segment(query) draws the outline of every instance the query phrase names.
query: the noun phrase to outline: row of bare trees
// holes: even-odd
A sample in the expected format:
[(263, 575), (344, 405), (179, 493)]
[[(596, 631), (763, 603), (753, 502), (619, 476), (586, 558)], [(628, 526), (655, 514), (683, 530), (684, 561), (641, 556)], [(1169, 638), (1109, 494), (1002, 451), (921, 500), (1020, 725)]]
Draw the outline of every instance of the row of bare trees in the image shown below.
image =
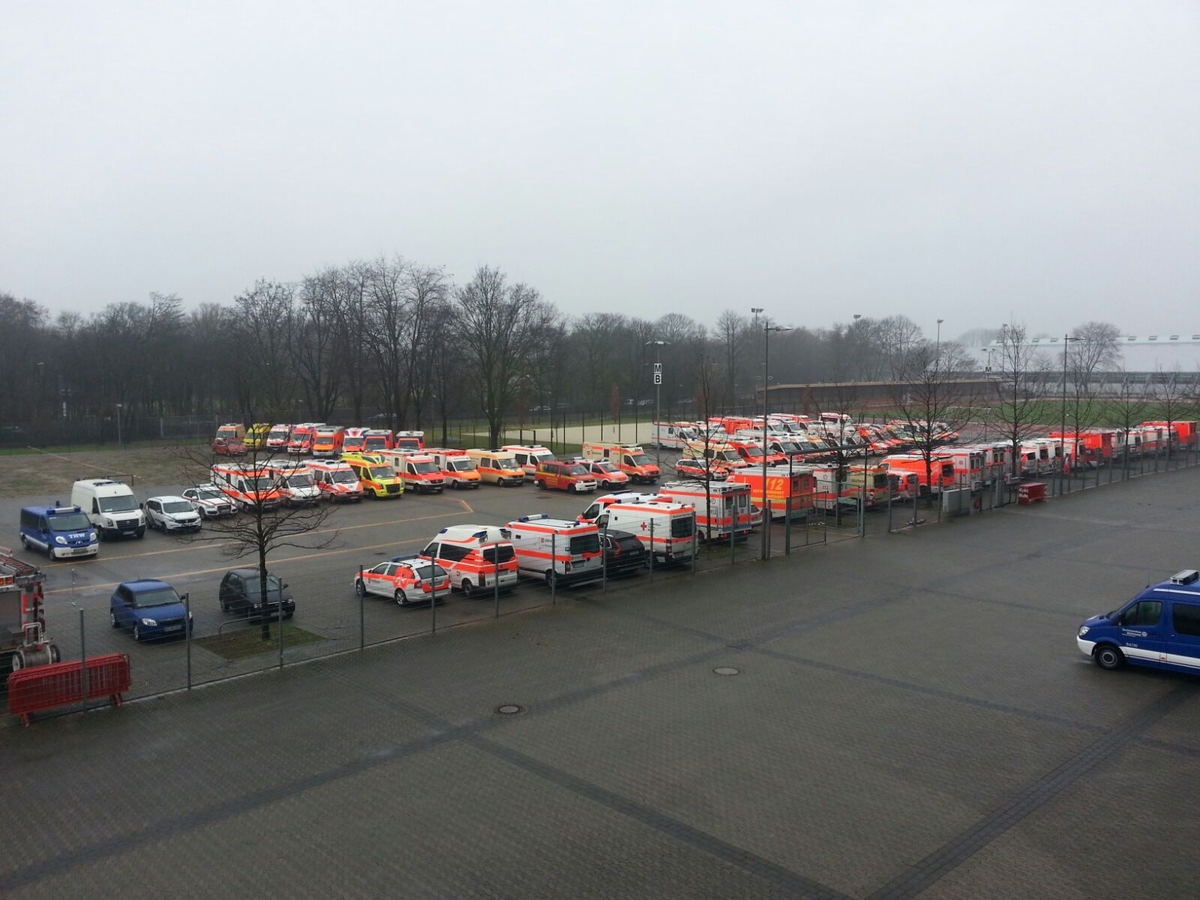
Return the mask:
[[(755, 318), (726, 310), (712, 329), (679, 312), (646, 319), (596, 311), (570, 320), (529, 285), (511, 282), (499, 269), (481, 266), (467, 284), (456, 285), (445, 271), (396, 258), (333, 266), (296, 282), (259, 281), (228, 304), (203, 304), (189, 311), (178, 295), (153, 294), (146, 303), (115, 303), (90, 316), (66, 313), (53, 321), (39, 304), (0, 293), (0, 313), (9, 339), (0, 366), (7, 390), (0, 393), (0, 426), (118, 416), (128, 425), (142, 418), (173, 415), (234, 418), (246, 421), (326, 421), (338, 416), (360, 424), (377, 415), (391, 427), (446, 431), (453, 416), (484, 416), (493, 440), (537, 411), (567, 409), (617, 418), (656, 397), (652, 363), (662, 361), (664, 376), (658, 394), (662, 412), (753, 409), (761, 393), (766, 332)], [(906, 386), (896, 394), (901, 411), (918, 421), (953, 420), (952, 410), (976, 408), (982, 400), (951, 395), (949, 384), (979, 367), (952, 341), (929, 342), (914, 321), (900, 315), (879, 319), (860, 316), (828, 329), (798, 328), (771, 336), (771, 384), (879, 382)], [(1029, 347), (1022, 328), (998, 330), (1002, 361), (991, 376), (1007, 393), (988, 398), (991, 406), (1014, 410), (1046, 390), (1054, 368)], [(1085, 422), (1091, 372), (1114, 365), (1116, 328), (1087, 322), (1069, 348), (1074, 421)]]

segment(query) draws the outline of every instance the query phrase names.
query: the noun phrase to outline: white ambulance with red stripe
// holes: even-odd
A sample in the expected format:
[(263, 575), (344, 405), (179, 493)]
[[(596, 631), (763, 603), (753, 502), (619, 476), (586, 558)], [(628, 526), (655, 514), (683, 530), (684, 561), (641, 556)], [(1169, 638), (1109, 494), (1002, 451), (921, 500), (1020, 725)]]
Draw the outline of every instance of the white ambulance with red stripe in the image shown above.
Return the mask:
[(443, 528), (421, 552), (419, 556), (436, 562), (449, 572), (452, 587), (460, 590), (469, 597), (492, 592), (498, 586), (501, 591), (513, 590), (518, 580), (518, 560), (507, 529), (494, 526), (472, 525), (459, 525)]
[(621, 530), (635, 534), (653, 555), (657, 564), (684, 562), (692, 558), (696, 531), (695, 507), (652, 495), (621, 492), (599, 498), (579, 516), (579, 521), (592, 521), (601, 529)]
[(595, 524), (556, 519), (542, 513), (520, 517), (506, 525), (517, 556), (520, 575), (545, 580), (548, 585), (572, 583), (599, 579), (602, 575), (602, 557), (599, 539), (599, 530)]

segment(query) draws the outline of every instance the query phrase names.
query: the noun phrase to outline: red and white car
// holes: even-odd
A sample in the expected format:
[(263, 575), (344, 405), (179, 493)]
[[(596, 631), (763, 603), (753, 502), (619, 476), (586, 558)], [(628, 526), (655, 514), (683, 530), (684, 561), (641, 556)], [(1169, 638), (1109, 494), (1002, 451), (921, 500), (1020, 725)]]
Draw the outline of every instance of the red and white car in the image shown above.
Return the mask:
[(361, 597), (372, 594), (393, 599), (400, 607), (414, 603), (429, 603), (435, 595), (440, 599), (449, 595), (451, 590), (449, 573), (439, 565), (413, 555), (396, 557), (378, 564), (355, 575), (354, 586), (356, 593)]

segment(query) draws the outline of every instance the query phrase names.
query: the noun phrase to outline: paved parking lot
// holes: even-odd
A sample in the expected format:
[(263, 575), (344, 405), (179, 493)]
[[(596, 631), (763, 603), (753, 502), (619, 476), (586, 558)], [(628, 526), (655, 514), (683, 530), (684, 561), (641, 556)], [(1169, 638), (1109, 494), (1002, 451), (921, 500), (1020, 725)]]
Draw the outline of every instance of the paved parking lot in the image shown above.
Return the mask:
[(384, 894), (409, 897), (1013, 897), (1195, 897), (1200, 880), (1200, 679), (1147, 672), (1104, 673), (1077, 654), (1073, 633), (1084, 616), (1113, 607), (1151, 580), (1199, 563), (1195, 506), (1200, 470), (1193, 469), (908, 532), (837, 543), (804, 554), (643, 582), (609, 594), (582, 592), (556, 606), (111, 709), (0, 728), (9, 811), (0, 822), (0, 891), (7, 896), (318, 895)]

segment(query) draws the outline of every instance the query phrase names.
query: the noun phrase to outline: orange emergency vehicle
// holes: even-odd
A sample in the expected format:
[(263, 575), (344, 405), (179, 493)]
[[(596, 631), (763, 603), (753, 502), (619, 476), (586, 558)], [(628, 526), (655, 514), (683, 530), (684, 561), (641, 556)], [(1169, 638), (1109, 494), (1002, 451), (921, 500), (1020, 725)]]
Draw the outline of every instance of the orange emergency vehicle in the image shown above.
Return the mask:
[(363, 497), (363, 490), (357, 475), (348, 463), (338, 460), (314, 460), (309, 463), (308, 468), (323, 498), (333, 502), (359, 502)]
[(601, 443), (583, 443), (582, 448), (582, 455), (589, 459), (608, 459), (629, 476), (630, 480), (636, 483), (652, 484), (658, 481), (660, 473), (659, 467), (651, 460), (640, 446), (628, 444), (599, 442)]
[(293, 426), (286, 447), (289, 455), (306, 455), (311, 454), (316, 428), (323, 426), (324, 423), (301, 423)]
[(945, 489), (952, 489), (955, 485), (954, 465), (951, 460), (935, 453), (930, 460), (928, 473), (926, 467), (926, 460), (924, 454), (894, 454), (883, 457), (879, 464), (887, 469), (890, 474), (895, 474), (902, 477), (911, 474), (916, 476), (916, 488), (919, 496), (923, 497), (933, 494), (939, 494)]
[(288, 424), (276, 424), (271, 426), (266, 438), (266, 449), (274, 451), (279, 450), (286, 451), (288, 442), (292, 429), (292, 425)]
[(338, 457), (342, 451), (345, 434), (345, 430), (342, 426), (322, 425), (315, 429), (312, 444), (312, 457), (329, 459)]
[(659, 487), (658, 496), (675, 503), (691, 505), (695, 509), (697, 534), (701, 540), (718, 540), (748, 534), (751, 529), (751, 486), (743, 483), (727, 482), (712, 482), (707, 485), (697, 481), (667, 482)]
[(545, 513), (523, 516), (507, 524), (507, 529), (517, 557), (520, 574), (545, 581), (549, 585), (571, 583), (599, 579), (602, 575), (603, 562), (599, 539), (599, 530), (595, 524), (552, 518)]
[(446, 485), (455, 489), (478, 488), (480, 484), (480, 474), (465, 450), (441, 448), (433, 448), (428, 451), (438, 466), (445, 480)]
[(259, 508), (266, 510), (277, 508), (283, 500), (276, 484), (276, 476), (270, 467), (265, 463), (250, 465), (232, 463), (212, 465), (210, 474), (211, 482), (219, 488), (240, 510), (249, 512)]
[(445, 485), (445, 478), (440, 467), (432, 455), (424, 451), (389, 450), (381, 452), (377, 455), (392, 462), (397, 473), (404, 482), (406, 489), (420, 493), (441, 493)]
[(452, 587), (460, 590), (469, 597), (494, 590), (509, 591), (517, 585), (519, 563), (507, 530), (494, 526), (472, 525), (459, 525), (443, 528), (421, 552), (420, 556), (438, 563), (449, 573)]
[(424, 431), (396, 431), (394, 433), (390, 449), (404, 450), (409, 451), (425, 450)]
[(742, 467), (731, 472), (727, 483), (743, 484), (748, 488), (750, 501), (762, 509), (767, 511), (772, 519), (786, 518), (789, 508), (793, 516), (806, 514), (814, 507), (815, 481), (812, 469), (806, 466), (794, 467), (790, 473), (784, 468), (768, 468), (765, 478), (765, 491), (762, 467)]

